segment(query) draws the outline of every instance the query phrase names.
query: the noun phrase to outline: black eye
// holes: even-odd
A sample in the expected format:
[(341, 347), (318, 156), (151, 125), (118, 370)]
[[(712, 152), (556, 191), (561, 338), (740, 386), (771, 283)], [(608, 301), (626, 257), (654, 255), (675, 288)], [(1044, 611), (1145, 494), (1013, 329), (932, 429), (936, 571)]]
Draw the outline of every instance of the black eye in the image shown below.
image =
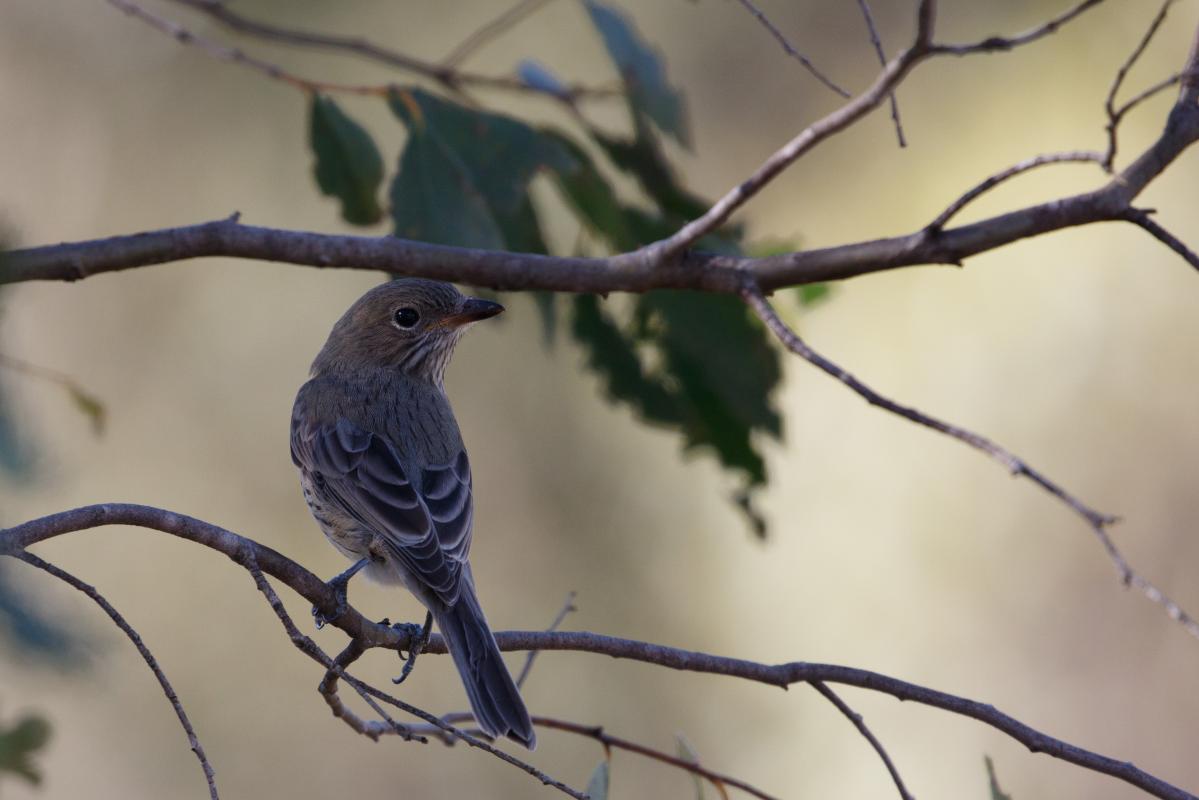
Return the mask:
[(404, 307), (395, 311), (394, 316), (395, 325), (405, 329), (409, 329), (415, 326), (420, 318), (420, 314), (415, 308), (409, 307)]

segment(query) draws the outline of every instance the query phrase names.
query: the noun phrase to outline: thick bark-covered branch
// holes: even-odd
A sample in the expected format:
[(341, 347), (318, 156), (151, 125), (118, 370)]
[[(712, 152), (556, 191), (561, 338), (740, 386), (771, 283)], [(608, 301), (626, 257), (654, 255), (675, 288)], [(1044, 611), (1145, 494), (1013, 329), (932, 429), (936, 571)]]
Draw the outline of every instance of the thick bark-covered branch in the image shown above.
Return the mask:
[[(1043, 753), (1087, 769), (1115, 777), (1155, 796), (1172, 800), (1197, 800), (1196, 796), (1136, 767), (1133, 763), (1101, 755), (1048, 735), (986, 704), (859, 668), (807, 662), (792, 662), (773, 665), (586, 632), (508, 631), (495, 634), (501, 650), (566, 650), (590, 652), (680, 670), (729, 676), (780, 687), (816, 681), (854, 686), (926, 705), (978, 720), (1024, 744), (1033, 752)], [(162, 531), (220, 551), (253, 573), (265, 572), (280, 580), (324, 612), (331, 622), (365, 647), (382, 647), (401, 651), (409, 646), (409, 636), (391, 627), (371, 622), (351, 607), (337, 616), (334, 592), (314, 574), (271, 548), (199, 519), (153, 507), (129, 504), (102, 504), (60, 512), (0, 531), (0, 555), (17, 556), (27, 547), (62, 534), (113, 524), (133, 525)], [(444, 639), (434, 635), (423, 652), (446, 653)]]

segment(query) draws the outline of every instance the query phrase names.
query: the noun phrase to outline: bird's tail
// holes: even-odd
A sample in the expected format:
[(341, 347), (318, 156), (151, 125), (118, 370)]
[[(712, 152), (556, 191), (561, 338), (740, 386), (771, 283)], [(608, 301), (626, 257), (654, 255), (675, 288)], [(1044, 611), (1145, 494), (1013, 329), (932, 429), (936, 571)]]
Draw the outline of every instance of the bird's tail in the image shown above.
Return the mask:
[(469, 581), (464, 581), (456, 605), (434, 607), (433, 612), (438, 628), (446, 640), (449, 651), (459, 672), (476, 720), (483, 731), (496, 738), (506, 736), (532, 750), (536, 745), (536, 738), (530, 717), (517, 688), (503, 661), (498, 647)]

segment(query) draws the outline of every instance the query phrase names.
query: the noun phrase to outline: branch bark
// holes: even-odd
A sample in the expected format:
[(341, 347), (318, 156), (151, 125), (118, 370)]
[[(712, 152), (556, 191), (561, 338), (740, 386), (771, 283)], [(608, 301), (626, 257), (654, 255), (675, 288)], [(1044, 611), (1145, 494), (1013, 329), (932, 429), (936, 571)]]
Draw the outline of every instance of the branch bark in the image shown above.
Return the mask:
[[(1131, 762), (1095, 753), (1042, 732), (1002, 712), (991, 705), (863, 669), (838, 665), (797, 661), (772, 665), (587, 632), (508, 631), (495, 634), (501, 650), (561, 650), (582, 651), (638, 661), (672, 669), (728, 676), (784, 688), (794, 684), (818, 681), (859, 687), (975, 719), (1017, 740), (1036, 753), (1043, 753), (1085, 769), (1115, 777), (1154, 796), (1168, 800), (1199, 800), (1195, 795), (1135, 766)], [(410, 636), (387, 626), (371, 622), (351, 607), (333, 619), (337, 601), (333, 591), (313, 573), (269, 547), (202, 520), (158, 508), (131, 504), (104, 504), (63, 511), (0, 531), (0, 555), (19, 557), (27, 547), (62, 534), (113, 524), (133, 525), (165, 532), (220, 551), (251, 572), (265, 594), (270, 589), (259, 570), (279, 579), (332, 618), (330, 624), (344, 631), (364, 648), (407, 649)], [(443, 638), (433, 635), (423, 652), (446, 654)], [(390, 703), (395, 700), (370, 687), (364, 687), (372, 696)], [(334, 668), (334, 661), (326, 656), (325, 668)], [(442, 721), (422, 715), (426, 722), (436, 724)]]

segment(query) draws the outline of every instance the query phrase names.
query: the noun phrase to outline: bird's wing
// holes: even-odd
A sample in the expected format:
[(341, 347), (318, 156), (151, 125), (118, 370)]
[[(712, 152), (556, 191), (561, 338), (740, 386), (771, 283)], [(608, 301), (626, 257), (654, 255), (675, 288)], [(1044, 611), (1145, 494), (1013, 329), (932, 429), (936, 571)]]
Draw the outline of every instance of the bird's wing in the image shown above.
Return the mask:
[(423, 467), (406, 472), (395, 446), (387, 438), (364, 430), (341, 417), (334, 423), (295, 426), (292, 436), (292, 459), (349, 515), (366, 528), (380, 535), (394, 556), (419, 580), (449, 606), (457, 603), (462, 573), (470, 545), (473, 509), (469, 461), (463, 449), (447, 464)]

